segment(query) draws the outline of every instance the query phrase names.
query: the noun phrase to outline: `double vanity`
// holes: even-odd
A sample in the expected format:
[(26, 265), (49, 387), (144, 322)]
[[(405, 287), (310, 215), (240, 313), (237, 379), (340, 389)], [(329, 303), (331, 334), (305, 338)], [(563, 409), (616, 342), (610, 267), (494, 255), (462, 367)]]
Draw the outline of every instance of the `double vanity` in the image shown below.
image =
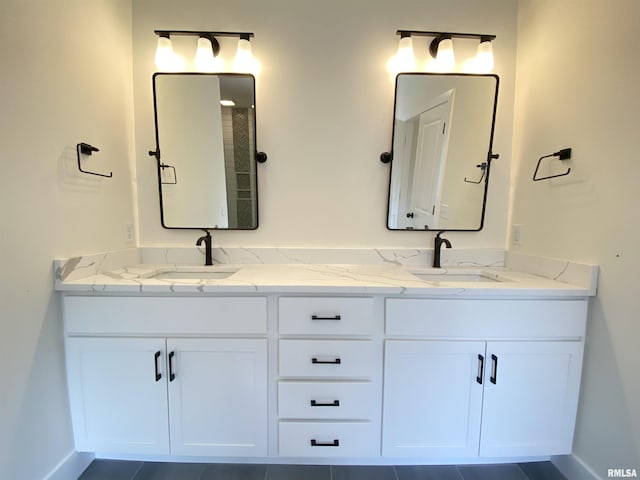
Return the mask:
[[(134, 250), (56, 261), (56, 287), (62, 294), (69, 393), (76, 449), (114, 458), (204, 458), (221, 461), (384, 463), (433, 463), (457, 461), (502, 461), (570, 453), (579, 391), (588, 301), (595, 292), (596, 267), (508, 254), (507, 267), (480, 267), (477, 262), (459, 262), (455, 267), (427, 268), (424, 256), (372, 252), (369, 263), (341, 264), (302, 262), (245, 263), (254, 253), (241, 256), (242, 263), (228, 263), (205, 267), (195, 262), (166, 262), (167, 258), (181, 259), (180, 253), (148, 249)], [(498, 254), (484, 264), (504, 265), (504, 254)], [(322, 258), (312, 253), (307, 260)]]

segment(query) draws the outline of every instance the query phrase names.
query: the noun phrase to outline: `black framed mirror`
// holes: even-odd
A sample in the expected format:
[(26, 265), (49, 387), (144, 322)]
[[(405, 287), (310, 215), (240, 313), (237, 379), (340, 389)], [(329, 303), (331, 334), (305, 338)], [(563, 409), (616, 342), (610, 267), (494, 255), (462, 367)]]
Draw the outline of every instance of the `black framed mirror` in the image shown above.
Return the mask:
[(498, 75), (414, 73), (400, 73), (396, 78), (392, 140), (392, 150), (381, 157), (383, 161), (391, 161), (387, 218), (387, 228), (393, 230), (479, 231), (483, 227), (491, 160), (498, 157), (492, 153), (499, 80)]
[(256, 160), (264, 162), (263, 154), (257, 154), (256, 146), (255, 79), (253, 75), (225, 73), (216, 74), (200, 73), (154, 73), (153, 88), (156, 136), (156, 150), (149, 153), (157, 158), (157, 165), (161, 220), (163, 228), (222, 229), (246, 230), (258, 228), (258, 205)]

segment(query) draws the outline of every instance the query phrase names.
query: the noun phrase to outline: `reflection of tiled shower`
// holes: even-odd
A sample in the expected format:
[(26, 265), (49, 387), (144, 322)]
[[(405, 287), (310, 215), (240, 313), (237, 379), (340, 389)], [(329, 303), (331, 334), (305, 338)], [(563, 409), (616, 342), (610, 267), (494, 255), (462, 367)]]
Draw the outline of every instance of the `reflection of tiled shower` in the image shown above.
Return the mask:
[(255, 185), (256, 168), (252, 153), (256, 150), (253, 142), (255, 126), (254, 126), (252, 112), (248, 108), (222, 107), (222, 114), (226, 181), (229, 222), (229, 228), (251, 228), (256, 225), (257, 221), (255, 217), (256, 207), (256, 191), (251, 189), (251, 185)]

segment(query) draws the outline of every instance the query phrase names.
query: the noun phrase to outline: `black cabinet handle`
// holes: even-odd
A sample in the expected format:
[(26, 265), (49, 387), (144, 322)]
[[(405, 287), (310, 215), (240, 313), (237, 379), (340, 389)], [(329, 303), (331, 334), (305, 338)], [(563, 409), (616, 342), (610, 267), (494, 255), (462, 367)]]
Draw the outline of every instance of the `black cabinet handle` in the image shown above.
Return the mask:
[(161, 351), (157, 351), (154, 355), (154, 359), (155, 377), (155, 381), (157, 382), (162, 379), (162, 374), (159, 372), (158, 361), (161, 355)]
[(496, 355), (492, 354), (491, 356), (492, 362), (492, 371), (490, 379), (491, 384), (496, 384), (497, 380), (497, 375), (498, 359)]
[(175, 351), (171, 351), (173, 352), (170, 352), (168, 357), (169, 363), (169, 381), (171, 382), (175, 380), (175, 374), (173, 370), (173, 359), (175, 355)]
[(311, 407), (338, 407), (340, 406), (340, 402), (339, 400), (335, 400), (332, 402), (324, 403), (318, 402), (315, 400), (311, 400), (310, 403)]
[(315, 315), (312, 315), (311, 318), (313, 320), (322, 320), (337, 321), (341, 320), (341, 315), (335, 315), (332, 317), (327, 317)]
[(339, 358), (335, 358), (335, 360), (324, 361), (314, 357), (314, 358), (310, 359), (312, 360), (312, 364), (341, 364), (341, 359)]
[(484, 361), (484, 356), (480, 354), (478, 354), (478, 362), (479, 360), (478, 368), (477, 383), (482, 384), (483, 382)]
[(310, 443), (312, 447), (339, 447), (339, 439), (334, 439), (333, 442), (323, 443), (324, 442), (319, 442), (314, 439), (310, 439)]

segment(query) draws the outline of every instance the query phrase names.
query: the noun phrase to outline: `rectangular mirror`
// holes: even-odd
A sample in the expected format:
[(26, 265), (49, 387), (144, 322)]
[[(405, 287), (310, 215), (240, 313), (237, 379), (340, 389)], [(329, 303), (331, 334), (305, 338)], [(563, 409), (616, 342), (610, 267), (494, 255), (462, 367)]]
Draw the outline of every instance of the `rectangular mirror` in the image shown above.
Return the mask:
[(404, 73), (396, 77), (387, 227), (393, 230), (435, 230), (478, 231), (483, 225), (490, 166), (498, 89), (498, 79), (496, 75)]
[(246, 74), (164, 73), (155, 73), (153, 77), (153, 85), (156, 137), (156, 149), (154, 153), (157, 158), (161, 221), (164, 228), (256, 229), (258, 225), (256, 154), (255, 77)]

